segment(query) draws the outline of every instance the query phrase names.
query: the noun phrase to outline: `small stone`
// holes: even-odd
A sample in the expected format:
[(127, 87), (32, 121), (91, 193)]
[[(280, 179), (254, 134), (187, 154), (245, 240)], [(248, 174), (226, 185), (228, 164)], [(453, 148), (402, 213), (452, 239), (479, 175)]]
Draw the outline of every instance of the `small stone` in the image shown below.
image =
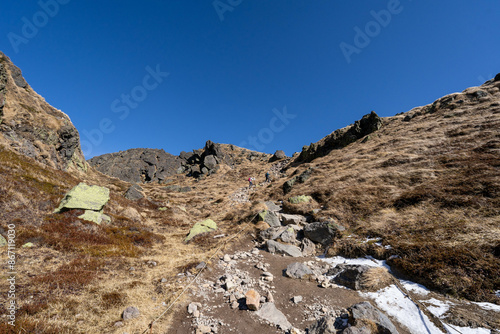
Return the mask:
[(124, 326), (124, 323), (122, 321), (119, 321), (115, 322), (113, 326), (116, 327), (120, 327)]
[(299, 304), (298, 303), (302, 302), (303, 298), (302, 296), (294, 296), (292, 299), (295, 304)]
[(230, 306), (232, 310), (233, 309), (237, 309), (239, 307), (239, 303), (237, 301), (233, 301), (235, 302), (232, 302)]
[(168, 280), (166, 278), (162, 278), (160, 282), (162, 283), (166, 283)]
[(139, 316), (140, 314), (139, 309), (133, 306), (129, 306), (124, 310), (122, 314), (122, 318), (123, 320), (127, 320), (135, 318)]
[(212, 331), (212, 330), (209, 326), (203, 325), (202, 326), (201, 324), (197, 326), (197, 333), (198, 331), (203, 334), (211, 333)]
[(226, 254), (225, 254), (223, 258), (223, 261), (227, 263), (231, 261), (231, 259), (230, 255)]
[(249, 310), (256, 311), (259, 309), (260, 305), (260, 294), (255, 290), (251, 289), (245, 294), (246, 300), (246, 304)]

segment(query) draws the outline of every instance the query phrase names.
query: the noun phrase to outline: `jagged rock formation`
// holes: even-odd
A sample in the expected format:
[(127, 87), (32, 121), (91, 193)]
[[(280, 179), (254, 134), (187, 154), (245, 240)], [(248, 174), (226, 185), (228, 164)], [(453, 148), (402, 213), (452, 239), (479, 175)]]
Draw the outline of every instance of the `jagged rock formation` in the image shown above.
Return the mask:
[(222, 163), (229, 165), (235, 164), (230, 154), (226, 153), (221, 144), (214, 143), (209, 140), (203, 149), (197, 150), (190, 152), (181, 152), (179, 156), (175, 156), (166, 152), (161, 149), (132, 149), (115, 153), (107, 154), (95, 157), (89, 160), (89, 164), (101, 172), (108, 175), (116, 177), (122, 180), (134, 183), (145, 182), (164, 183), (168, 178), (177, 174), (183, 174), (198, 178), (216, 173)]
[(67, 115), (51, 106), (31, 88), (23, 77), (20, 69), (14, 65), (6, 55), (0, 52), (0, 142), (20, 153), (56, 169), (87, 171), (87, 166), (80, 145), (80, 141), (78, 132)]
[(298, 162), (309, 162), (316, 158), (321, 157), (326, 155), (335, 149), (340, 149), (369, 134), (379, 129), (382, 125), (382, 121), (376, 113), (372, 111), (370, 114), (363, 116), (361, 120), (355, 122), (352, 126), (337, 130), (319, 141), (308, 146), (304, 146), (301, 153), (296, 160)]

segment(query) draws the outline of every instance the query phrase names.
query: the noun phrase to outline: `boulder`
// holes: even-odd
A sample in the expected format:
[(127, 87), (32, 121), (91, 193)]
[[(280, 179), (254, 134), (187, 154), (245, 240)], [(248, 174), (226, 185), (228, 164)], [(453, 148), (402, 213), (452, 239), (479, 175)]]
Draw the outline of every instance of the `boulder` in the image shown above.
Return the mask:
[(255, 314), (261, 318), (269, 322), (274, 325), (278, 326), (284, 331), (289, 331), (292, 327), (291, 323), (287, 319), (283, 313), (277, 309), (274, 303), (264, 303), (260, 309)]
[(296, 242), (296, 237), (297, 233), (292, 227), (288, 227), (279, 237), (279, 240), (280, 238), (282, 242), (291, 244)]
[(260, 212), (258, 216), (259, 220), (263, 221), (267, 223), (272, 227), (277, 227), (281, 226), (281, 225), (280, 221), (276, 212), (265, 210), (267, 211)]
[(289, 202), (293, 204), (305, 203), (309, 203), (312, 199), (312, 197), (310, 196), (305, 195), (301, 195), (299, 196), (291, 197), (289, 198)]
[(278, 239), (281, 235), (281, 234), (287, 230), (287, 227), (283, 226), (278, 226), (280, 227), (269, 227), (269, 228), (265, 230), (260, 232), (259, 235), (262, 240), (274, 240)]
[(103, 214), (101, 211), (85, 210), (84, 214), (78, 216), (78, 218), (84, 220), (88, 221), (93, 222), (99, 225), (102, 223), (106, 224), (111, 222), (111, 218), (107, 215)]
[(313, 275), (313, 271), (306, 265), (304, 263), (296, 262), (288, 265), (285, 271), (285, 276), (292, 278), (299, 279), (305, 279), (309, 278), (310, 275)]
[(203, 165), (209, 170), (213, 170), (215, 169), (217, 165), (217, 161), (214, 155), (208, 155), (204, 157)]
[(273, 212), (277, 212), (281, 210), (281, 207), (277, 205), (270, 201), (269, 201), (264, 202), (264, 203), (269, 211)]
[(246, 300), (246, 304), (249, 310), (256, 311), (259, 309), (260, 305), (260, 300), (261, 296), (260, 295), (256, 290), (252, 289), (251, 289), (245, 294)]
[(334, 334), (338, 333), (335, 327), (336, 318), (332, 316), (328, 315), (319, 319), (318, 321), (313, 324), (309, 328), (307, 333), (310, 334)]
[(217, 225), (212, 219), (208, 219), (201, 222), (196, 223), (190, 230), (190, 231), (188, 235), (185, 239), (185, 243), (189, 241), (194, 237), (200, 234), (214, 231), (217, 229)]
[(142, 192), (143, 190), (139, 185), (135, 184), (131, 186), (130, 186), (126, 192), (125, 191), (124, 197), (130, 200), (135, 201), (136, 201), (145, 197), (144, 196)]
[(277, 242), (273, 240), (267, 240), (266, 243), (269, 252), (272, 253), (284, 254), (289, 256), (296, 257), (301, 257), (302, 255), (300, 249), (296, 246), (291, 245), (287, 245)]
[(339, 232), (343, 230), (343, 228), (336, 224), (332, 222), (315, 222), (305, 225), (304, 229), (304, 233), (305, 237), (315, 242), (320, 244), (327, 245), (331, 243), (334, 238), (338, 236)]
[(358, 322), (363, 322), (363, 320), (367, 320), (376, 323), (377, 327), (379, 333), (398, 334), (397, 330), (393, 324), (386, 315), (366, 301), (354, 305), (350, 307), (351, 322), (356, 326)]
[(303, 256), (314, 256), (316, 253), (316, 245), (310, 240), (306, 238), (305, 238), (302, 240), (301, 249)]
[(133, 306), (129, 306), (124, 310), (122, 314), (122, 318), (123, 320), (127, 320), (135, 318), (139, 316), (140, 314), (140, 312), (138, 308)]
[(95, 186), (89, 186), (84, 183), (80, 183), (67, 193), (61, 202), (59, 207), (53, 213), (59, 213), (66, 210), (77, 209), (99, 211), (101, 211), (106, 204), (109, 200), (109, 189), (104, 187)]
[(287, 214), (282, 213), (280, 216), (281, 223), (284, 225), (293, 224), (298, 225), (305, 224), (307, 220), (305, 216), (299, 215)]
[(274, 154), (269, 160), (269, 162), (273, 162), (279, 160), (287, 158), (286, 154), (281, 150), (276, 150)]

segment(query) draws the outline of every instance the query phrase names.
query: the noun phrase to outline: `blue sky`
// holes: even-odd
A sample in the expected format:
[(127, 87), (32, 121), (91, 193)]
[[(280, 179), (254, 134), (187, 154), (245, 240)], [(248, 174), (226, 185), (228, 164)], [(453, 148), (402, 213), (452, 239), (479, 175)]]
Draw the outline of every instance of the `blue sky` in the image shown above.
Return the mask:
[(415, 0), (363, 1), (316, 0), (312, 1), (259, 0), (175, 1), (148, 0), (144, 1), (42, 0), (38, 1), (5, 1), (0, 12), (0, 47), (22, 70), (29, 84), (52, 105), (68, 114), (79, 131), (86, 157), (138, 147), (161, 148), (173, 154), (203, 147), (206, 140), (239, 145), (269, 153), (281, 148), (289, 155), (337, 129), (350, 124), (372, 110), (383, 116), (390, 116), (433, 101), (443, 95), (479, 85), (500, 71), (499, 0), (462, 1), (419, 1)]

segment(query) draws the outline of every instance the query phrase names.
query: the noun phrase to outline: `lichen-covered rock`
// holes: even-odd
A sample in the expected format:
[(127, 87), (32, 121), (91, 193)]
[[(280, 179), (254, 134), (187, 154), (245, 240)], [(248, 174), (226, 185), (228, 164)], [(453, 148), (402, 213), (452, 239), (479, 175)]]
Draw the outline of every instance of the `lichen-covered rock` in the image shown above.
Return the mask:
[(188, 235), (185, 239), (185, 243), (189, 241), (194, 237), (200, 234), (214, 231), (217, 229), (217, 225), (212, 219), (208, 219), (201, 222), (196, 223), (190, 230), (190, 231)]
[(0, 233), (0, 247), (3, 247), (7, 245), (7, 241)]
[(101, 211), (109, 200), (109, 194), (110, 192), (108, 188), (97, 186), (89, 186), (84, 183), (80, 183), (67, 193), (61, 202), (60, 206), (53, 212), (58, 213), (66, 210), (77, 209), (97, 211)]
[(81, 219), (88, 221), (93, 222), (99, 225), (102, 223), (106, 224), (111, 222), (111, 218), (107, 215), (103, 214), (102, 212), (90, 210), (85, 210), (84, 214), (83, 214), (77, 217)]
[(299, 196), (290, 197), (289, 199), (289, 202), (293, 204), (304, 203), (309, 203), (312, 199), (312, 197), (311, 196), (303, 195), (301, 195)]

